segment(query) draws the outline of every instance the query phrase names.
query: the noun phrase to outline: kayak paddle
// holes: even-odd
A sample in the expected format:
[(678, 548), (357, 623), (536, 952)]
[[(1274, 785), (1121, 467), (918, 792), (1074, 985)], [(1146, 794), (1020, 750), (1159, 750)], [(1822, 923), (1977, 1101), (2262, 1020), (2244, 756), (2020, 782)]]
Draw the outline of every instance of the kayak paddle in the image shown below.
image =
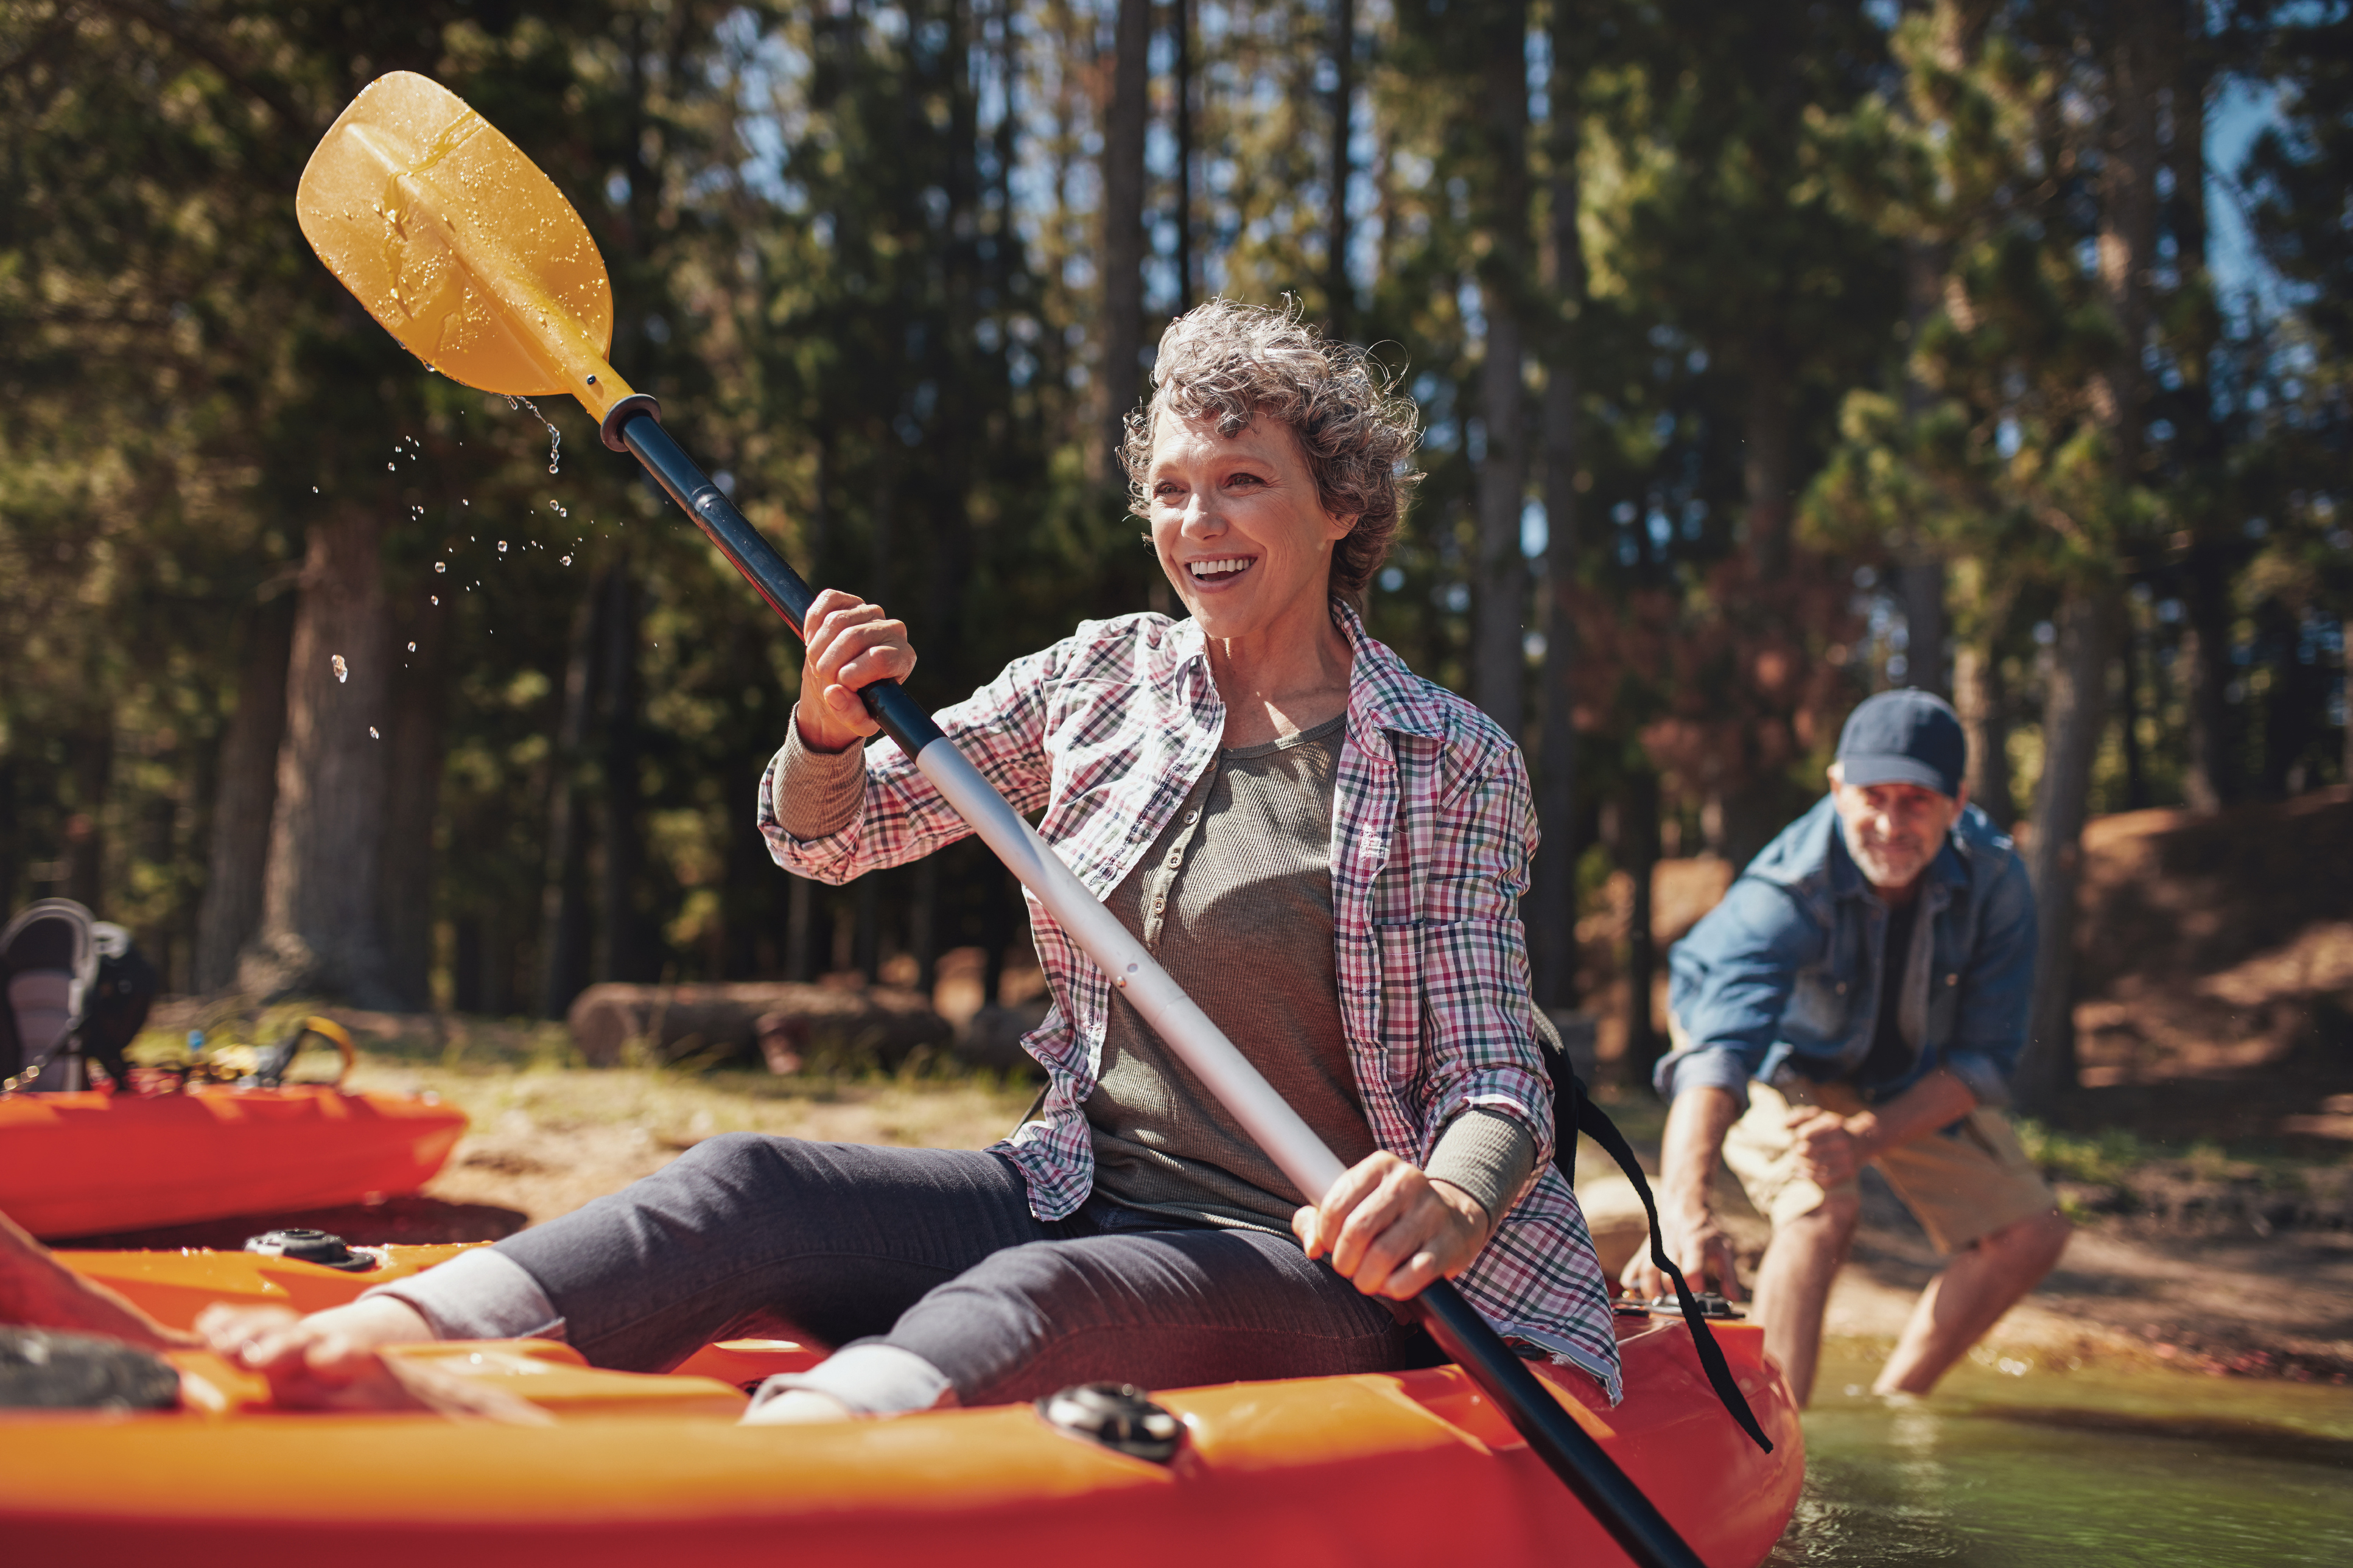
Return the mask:
[[(324, 263), (391, 334), (430, 367), (470, 386), (511, 395), (573, 395), (596, 419), (606, 446), (633, 454), (797, 635), (815, 594), (663, 429), (654, 399), (629, 388), (607, 363), (614, 307), (603, 260), (575, 211), (542, 171), (453, 93), (422, 75), (396, 71), (366, 87), (329, 130), (308, 163), (297, 195), (301, 227)], [(881, 726), (1304, 1194), (1324, 1194), (1345, 1170), (1316, 1135), (894, 680), (868, 685), (860, 695)], [(1429, 1331), (1503, 1410), (1539, 1455), (1643, 1568), (1699, 1568), (1700, 1559), (1596, 1441), (1565, 1410), (1448, 1280), (1438, 1280), (1416, 1299)]]

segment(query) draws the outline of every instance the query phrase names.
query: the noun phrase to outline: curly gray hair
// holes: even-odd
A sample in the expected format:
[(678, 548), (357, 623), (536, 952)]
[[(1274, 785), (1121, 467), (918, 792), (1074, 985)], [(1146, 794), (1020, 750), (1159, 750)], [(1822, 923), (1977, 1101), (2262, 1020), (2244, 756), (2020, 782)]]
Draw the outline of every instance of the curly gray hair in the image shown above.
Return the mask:
[(1188, 419), (1214, 417), (1219, 434), (1233, 437), (1265, 416), (1286, 424), (1301, 442), (1324, 509), (1335, 517), (1356, 517), (1350, 532), (1334, 547), (1332, 590), (1357, 600), (1393, 545), (1409, 492), (1421, 477), (1404, 468), (1419, 438), (1419, 407), (1366, 351), (1332, 340), (1302, 321), (1295, 300), (1278, 310), (1217, 298), (1174, 320), (1159, 343), (1149, 402), (1126, 415), (1120, 457), (1128, 476), (1132, 514), (1149, 518), (1147, 479), (1155, 421), (1164, 412)]

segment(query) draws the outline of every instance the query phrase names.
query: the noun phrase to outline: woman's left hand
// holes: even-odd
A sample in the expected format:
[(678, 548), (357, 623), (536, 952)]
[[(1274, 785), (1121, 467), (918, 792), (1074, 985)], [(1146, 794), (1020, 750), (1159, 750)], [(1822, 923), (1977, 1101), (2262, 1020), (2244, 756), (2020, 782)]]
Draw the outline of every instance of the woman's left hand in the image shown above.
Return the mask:
[(1365, 1294), (1408, 1300), (1440, 1277), (1452, 1277), (1469, 1267), (1485, 1243), (1491, 1227), (1484, 1206), (1456, 1186), (1429, 1178), (1421, 1170), (1385, 1151), (1377, 1152), (1346, 1172), (1320, 1204), (1298, 1209), (1292, 1225), (1311, 1259), (1329, 1254), (1333, 1268)]

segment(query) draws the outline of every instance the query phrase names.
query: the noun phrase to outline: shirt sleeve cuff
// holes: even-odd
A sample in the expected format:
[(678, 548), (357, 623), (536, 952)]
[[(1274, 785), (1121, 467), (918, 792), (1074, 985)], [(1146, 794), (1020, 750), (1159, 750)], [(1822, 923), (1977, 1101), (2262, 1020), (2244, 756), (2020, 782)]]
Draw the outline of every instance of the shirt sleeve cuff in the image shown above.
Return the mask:
[(764, 1382), (753, 1397), (754, 1409), (789, 1390), (808, 1389), (828, 1395), (860, 1415), (885, 1415), (958, 1405), (958, 1395), (946, 1375), (920, 1355), (880, 1340), (854, 1342), (804, 1373), (774, 1375)]
[(480, 1247), (405, 1279), (380, 1285), (364, 1292), (361, 1299), (384, 1295), (401, 1300), (423, 1315), (439, 1341), (533, 1338), (564, 1340), (566, 1324), (533, 1276), (521, 1266), (491, 1247)]
[(1683, 1092), (1700, 1087), (1715, 1087), (1730, 1091), (1745, 1110), (1748, 1101), (1749, 1068), (1739, 1052), (1730, 1046), (1706, 1046), (1676, 1053), (1662, 1059), (1654, 1072), (1654, 1086), (1662, 1099), (1671, 1101)]
[(793, 838), (803, 842), (827, 837), (849, 826), (855, 819), (866, 788), (863, 749), (855, 743), (834, 754), (812, 750), (802, 742), (797, 721), (787, 721), (786, 741), (778, 754), (772, 786), (771, 808), (778, 826)]
[(1470, 1194), (1487, 1210), (1491, 1225), (1501, 1217), (1525, 1185), (1533, 1170), (1535, 1148), (1534, 1136), (1515, 1120), (1491, 1110), (1470, 1107), (1447, 1126), (1432, 1151), (1425, 1173), (1434, 1180), (1443, 1180)]
[(2010, 1085), (2007, 1078), (1991, 1057), (1981, 1053), (1963, 1052), (1946, 1056), (1939, 1065), (1970, 1090), (1980, 1107), (2000, 1109), (2007, 1106), (2010, 1101)]

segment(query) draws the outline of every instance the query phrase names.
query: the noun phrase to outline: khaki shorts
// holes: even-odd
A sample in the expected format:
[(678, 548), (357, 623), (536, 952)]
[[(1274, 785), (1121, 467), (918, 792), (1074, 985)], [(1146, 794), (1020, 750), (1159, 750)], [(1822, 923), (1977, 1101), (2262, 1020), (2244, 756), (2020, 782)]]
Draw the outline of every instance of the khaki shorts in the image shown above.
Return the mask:
[[(1926, 1230), (1939, 1254), (1951, 1255), (2003, 1227), (2055, 1207), (2057, 1201), (2001, 1112), (1980, 1106), (1947, 1132), (1931, 1132), (1872, 1161)], [(1756, 1207), (1778, 1227), (1823, 1205), (1829, 1194), (1799, 1170), (1793, 1137), (1787, 1124), (1792, 1102), (1771, 1087), (1752, 1081), (1748, 1111), (1726, 1135), (1723, 1157)], [(1843, 1116), (1867, 1109), (1860, 1094), (1843, 1082), (1808, 1086), (1811, 1102)], [(1852, 1181), (1839, 1190), (1856, 1192)]]

